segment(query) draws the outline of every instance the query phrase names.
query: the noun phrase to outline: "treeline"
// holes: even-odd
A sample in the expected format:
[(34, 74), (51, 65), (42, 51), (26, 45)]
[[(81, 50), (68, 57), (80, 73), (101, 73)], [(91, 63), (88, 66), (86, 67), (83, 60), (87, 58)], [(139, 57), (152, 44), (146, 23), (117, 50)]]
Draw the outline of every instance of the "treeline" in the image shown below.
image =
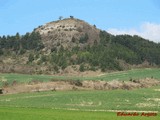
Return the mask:
[(7, 51), (12, 51), (17, 53), (18, 54), (24, 54), (26, 50), (37, 50), (37, 51), (43, 48), (45, 46), (42, 43), (40, 34), (36, 32), (31, 32), (33, 33), (26, 33), (26, 34), (21, 36), (18, 32), (15, 36), (4, 36), (0, 37), (0, 55), (2, 55)]
[[(91, 70), (96, 70), (101, 69), (102, 71), (113, 70), (122, 70), (124, 69), (122, 65), (120, 64), (120, 60), (121, 60), (128, 64), (132, 65), (136, 65), (141, 64), (146, 61), (151, 65), (160, 65), (160, 44), (152, 42), (135, 35), (136, 36), (124, 35), (119, 35), (115, 36), (108, 33), (104, 31), (101, 31), (99, 35), (100, 39), (100, 41), (95, 40), (93, 45), (91, 46), (89, 45), (83, 48), (83, 49), (79, 47), (75, 47), (70, 50), (65, 50), (62, 45), (57, 51), (55, 48), (51, 49), (51, 53), (49, 54), (43, 54), (45, 53), (40, 50), (45, 47), (42, 43), (41, 37), (39, 33), (31, 32), (33, 33), (27, 33), (21, 37), (18, 33), (14, 36), (6, 36), (0, 37), (0, 55), (4, 54), (6, 50), (14, 51), (18, 54), (24, 54), (26, 50), (32, 50), (36, 51), (34, 53), (30, 53), (28, 57), (28, 63), (32, 63), (38, 65), (45, 65), (58, 72), (60, 69), (64, 69), (68, 66), (73, 65), (80, 65), (79, 69), (80, 71)], [(82, 44), (83, 43), (88, 39), (87, 33), (84, 37), (79, 40)]]
[(135, 36), (131, 37), (133, 36), (125, 35), (117, 35), (119, 36), (115, 36), (113, 40), (113, 43), (117, 45), (121, 45), (126, 48), (130, 50), (134, 55), (135, 56), (130, 55), (129, 58), (132, 60), (128, 60), (122, 55), (123, 59), (127, 60), (126, 61), (127, 62), (134, 64), (139, 64), (145, 61), (148, 61), (151, 65), (156, 64), (156, 65), (160, 65), (160, 45), (159, 43), (155, 43), (148, 40), (147, 40), (135, 35)]
[[(125, 67), (120, 64), (119, 60), (123, 60), (124, 62), (132, 65), (136, 65), (141, 64), (146, 61), (152, 66), (153, 65), (160, 65), (160, 44), (152, 42), (148, 40), (146, 40), (138, 36), (122, 35), (120, 35), (114, 36), (104, 31), (100, 31), (100, 40), (99, 42), (95, 41), (93, 46), (89, 46), (89, 45), (82, 49), (78, 47), (73, 48), (71, 51), (62, 50), (57, 52), (52, 52), (53, 55), (51, 56), (52, 60), (51, 63), (55, 63), (64, 68), (69, 65), (80, 65), (80, 71), (101, 69), (102, 71), (113, 70), (123, 70), (124, 68)], [(63, 62), (61, 62), (62, 60), (63, 58)]]
[(48, 62), (52, 65), (56, 66), (56, 70), (58, 68), (64, 69), (69, 65), (80, 65), (79, 71), (91, 70), (95, 70), (100, 69), (103, 71), (112, 70), (122, 70), (124, 69), (122, 65), (120, 64), (119, 60), (122, 60), (129, 64), (134, 65), (142, 64), (142, 63), (146, 61), (151, 65), (160, 65), (160, 44), (155, 43), (144, 39), (138, 36), (122, 35), (120, 35), (114, 36), (104, 31), (101, 31), (99, 37), (100, 35), (100, 41), (95, 41), (93, 46), (89, 45), (82, 49), (78, 46), (69, 51), (63, 49), (63, 46), (60, 47), (62, 48), (58, 51), (52, 51), (50, 55), (46, 56), (43, 56), (41, 62), (43, 63)]

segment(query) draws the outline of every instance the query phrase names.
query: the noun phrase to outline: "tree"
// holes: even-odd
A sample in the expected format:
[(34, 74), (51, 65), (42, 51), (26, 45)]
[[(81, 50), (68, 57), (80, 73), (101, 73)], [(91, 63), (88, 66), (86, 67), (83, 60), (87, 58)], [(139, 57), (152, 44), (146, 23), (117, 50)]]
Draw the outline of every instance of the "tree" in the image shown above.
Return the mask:
[(40, 60), (41, 62), (42, 63), (47, 61), (47, 56), (46, 55), (42, 55)]
[(111, 36), (110, 35), (110, 34), (105, 31), (100, 31), (99, 38), (100, 36), (100, 42), (101, 44), (106, 46), (110, 41)]
[(15, 38), (17, 39), (15, 40), (20, 40), (20, 35), (17, 31)]
[(22, 47), (19, 47), (27, 50), (37, 50), (37, 51), (43, 48), (44, 48), (44, 46), (41, 40), (41, 35), (37, 32), (33, 32), (31, 33), (27, 33), (23, 36), (21, 37), (20, 42), (20, 46)]
[(31, 54), (29, 54), (28, 61), (29, 62), (33, 62), (34, 58), (34, 56), (31, 52)]
[(63, 18), (63, 16), (59, 16), (59, 20), (62, 20)]
[(0, 56), (3, 55), (3, 52), (0, 48)]
[(74, 16), (70, 16), (71, 19), (74, 19)]
[(84, 72), (85, 71), (85, 67), (84, 64), (81, 64), (79, 70), (81, 71), (79, 72)]
[(85, 35), (80, 37), (80, 38), (79, 42), (82, 43), (86, 43), (88, 41), (89, 37), (87, 33), (85, 33)]

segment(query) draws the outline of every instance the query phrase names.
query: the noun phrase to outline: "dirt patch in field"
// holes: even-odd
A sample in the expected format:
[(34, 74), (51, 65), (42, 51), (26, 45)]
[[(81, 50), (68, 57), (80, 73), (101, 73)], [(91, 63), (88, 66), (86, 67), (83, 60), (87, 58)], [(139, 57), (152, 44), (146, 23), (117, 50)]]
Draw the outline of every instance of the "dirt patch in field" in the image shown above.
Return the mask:
[(160, 89), (154, 89), (154, 91), (156, 91), (160, 92)]
[(17, 84), (10, 86), (4, 87), (3, 90), (3, 94), (10, 94), (17, 93), (32, 92), (49, 91), (57, 91), (74, 90), (113, 90), (117, 89), (130, 90), (138, 88), (147, 88), (153, 86), (160, 85), (160, 81), (155, 79), (147, 78), (145, 79), (136, 80), (128, 81), (121, 81), (115, 80), (107, 82), (108, 81), (91, 81), (93, 80), (87, 81), (82, 81), (76, 80), (78, 81), (70, 80), (62, 81), (56, 80), (58, 81), (44, 82), (32, 82), (25, 84)]
[(145, 99), (148, 101), (160, 102), (160, 98), (147, 98), (149, 99)]
[(147, 107), (154, 107), (158, 105), (151, 103), (139, 103), (135, 105), (140, 108)]
[(95, 106), (99, 106), (102, 105), (101, 101), (97, 102), (89, 101), (82, 101), (78, 104), (65, 104), (68, 106), (93, 106), (91, 107)]

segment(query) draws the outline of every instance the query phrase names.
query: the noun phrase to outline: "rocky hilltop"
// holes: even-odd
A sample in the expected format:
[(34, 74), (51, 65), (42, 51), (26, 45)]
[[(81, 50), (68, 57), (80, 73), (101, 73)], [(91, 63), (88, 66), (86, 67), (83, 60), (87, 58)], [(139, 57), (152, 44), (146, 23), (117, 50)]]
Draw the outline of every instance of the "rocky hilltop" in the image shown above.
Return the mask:
[(59, 49), (62, 45), (65, 49), (69, 49), (72, 48), (76, 46), (81, 47), (83, 47), (87, 45), (91, 45), (95, 42), (93, 41), (99, 41), (99, 34), (100, 30), (95, 27), (95, 25), (90, 25), (84, 21), (78, 19), (72, 18), (66, 18), (66, 19), (55, 21), (47, 23), (44, 25), (38, 27), (35, 31), (40, 33), (42, 37), (43, 43), (46, 49), (50, 49), (54, 50), (55, 49)]

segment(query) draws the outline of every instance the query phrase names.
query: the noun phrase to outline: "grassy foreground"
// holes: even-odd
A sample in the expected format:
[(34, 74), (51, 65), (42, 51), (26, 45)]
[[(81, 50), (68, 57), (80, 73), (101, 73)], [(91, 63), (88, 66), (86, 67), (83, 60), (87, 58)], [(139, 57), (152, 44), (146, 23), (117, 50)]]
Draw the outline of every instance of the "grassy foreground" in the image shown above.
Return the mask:
[[(126, 117), (118, 116), (116, 112), (108, 112), (108, 110), (126, 110), (149, 111), (156, 111), (160, 112), (160, 86), (154, 86), (156, 87), (138, 89), (132, 90), (121, 90), (99, 91), (56, 91), (29, 93), (18, 94), (8, 95), (0, 95), (0, 120), (138, 120), (160, 120), (160, 115), (156, 116), (147, 117), (141, 116), (130, 116)], [(0, 74), (0, 80), (1, 86), (3, 80), (11, 83), (15, 80), (22, 83), (27, 82), (34, 80), (49, 81), (52, 79), (63, 79), (96, 80), (112, 80), (116, 79), (121, 80), (129, 80), (130, 78), (135, 79), (139, 78), (152, 77), (160, 79), (160, 69), (138, 69), (136, 70), (132, 70), (113, 73), (107, 73), (101, 76), (93, 77), (70, 77), (60, 76), (38, 75), (33, 75), (11, 74)]]
[(0, 98), (0, 106), (3, 107), (14, 107), (35, 108), (40, 108), (61, 109), (68, 109), (89, 110), (97, 110), (101, 111), (106, 110), (130, 110), (151, 111), (160, 111), (160, 96), (159, 92), (160, 90), (160, 86), (155, 86), (157, 87), (139, 89), (131, 90), (120, 90), (100, 91), (59, 91), (53, 92), (51, 91), (47, 92), (27, 93), (16, 94), (8, 95), (1, 95)]
[(156, 90), (160, 90), (160, 86), (156, 86), (158, 87), (146, 88), (133, 90), (127, 91), (129, 90), (120, 90), (100, 91), (65, 91), (59, 92), (61, 91), (53, 92), (52, 91), (46, 92), (28, 93), (8, 95), (4, 95), (0, 96), (0, 106), (15, 107), (28, 107), (32, 108), (32, 107), (36, 108), (40, 108), (65, 109), (69, 109), (90, 110), (134, 110), (155, 111), (160, 111), (160, 96), (159, 91), (154, 91)]
[(158, 120), (160, 119), (160, 115), (147, 117), (143, 116), (136, 116), (132, 117), (130, 116), (126, 117), (122, 116), (117, 116), (117, 113), (111, 112), (98, 112), (84, 111), (80, 111), (62, 110), (44, 109), (26, 108), (14, 108), (2, 107), (4, 108), (0, 108), (0, 119), (3, 120)]

